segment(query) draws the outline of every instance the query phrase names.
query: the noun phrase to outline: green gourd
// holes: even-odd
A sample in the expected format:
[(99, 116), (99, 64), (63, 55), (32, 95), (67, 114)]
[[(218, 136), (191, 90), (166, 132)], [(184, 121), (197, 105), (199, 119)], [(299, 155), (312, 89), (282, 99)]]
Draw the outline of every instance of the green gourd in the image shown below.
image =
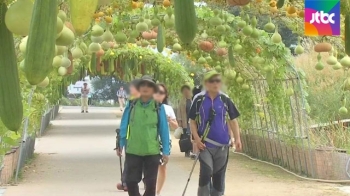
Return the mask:
[(52, 70), (52, 65), (53, 59), (55, 55), (55, 49), (57, 22), (57, 1), (47, 0), (35, 0), (32, 18), (29, 33), (26, 50), (26, 57), (24, 69), (25, 74), (28, 81), (31, 85), (36, 85), (43, 81)]
[(0, 114), (1, 120), (8, 129), (12, 131), (17, 131), (21, 126), (23, 115), (23, 111), (22, 98), (20, 88), (19, 79), (15, 49), (13, 36), (6, 26), (4, 21), (7, 8), (7, 6), (4, 2), (0, 4), (0, 67)]
[(194, 39), (197, 33), (197, 19), (195, 9), (194, 0), (175, 0), (174, 6), (175, 24), (175, 28), (176, 32), (180, 39), (183, 43), (190, 44)]

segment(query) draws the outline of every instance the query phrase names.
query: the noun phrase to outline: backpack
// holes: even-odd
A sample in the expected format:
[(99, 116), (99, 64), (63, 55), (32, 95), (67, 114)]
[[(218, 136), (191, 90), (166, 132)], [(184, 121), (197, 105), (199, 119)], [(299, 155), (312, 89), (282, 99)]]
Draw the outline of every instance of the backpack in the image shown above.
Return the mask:
[[(130, 106), (129, 115), (128, 124), (127, 135), (127, 139), (129, 138), (130, 130), (129, 124), (131, 115), (133, 114), (132, 112), (134, 108), (135, 105), (139, 99), (132, 99), (134, 100), (129, 100), (129, 108)], [(159, 136), (160, 134), (159, 135), (159, 130), (160, 114), (159, 116), (160, 112), (160, 109), (162, 104), (157, 102), (155, 102), (154, 107), (155, 105), (155, 110), (157, 113), (157, 131), (158, 133), (156, 138), (157, 140)]]

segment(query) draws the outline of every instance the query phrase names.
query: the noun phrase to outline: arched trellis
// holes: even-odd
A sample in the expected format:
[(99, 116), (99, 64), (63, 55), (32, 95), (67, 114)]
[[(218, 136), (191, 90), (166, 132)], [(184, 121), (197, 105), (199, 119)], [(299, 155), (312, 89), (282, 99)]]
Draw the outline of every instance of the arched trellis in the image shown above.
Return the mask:
[[(186, 83), (192, 85), (193, 81), (182, 65), (176, 62), (172, 61), (170, 57), (160, 53), (156, 52), (151, 48), (146, 48), (138, 47), (132, 44), (127, 44), (117, 49), (109, 49), (102, 58), (97, 58), (96, 70), (92, 70), (88, 68), (88, 73), (93, 76), (98, 75), (102, 76), (107, 75), (113, 75), (122, 80), (126, 81), (130, 81), (141, 76), (146, 74), (154, 77), (154, 79), (167, 85), (168, 89), (175, 97), (178, 93), (180, 86)], [(101, 66), (104, 71), (104, 72), (101, 71)]]

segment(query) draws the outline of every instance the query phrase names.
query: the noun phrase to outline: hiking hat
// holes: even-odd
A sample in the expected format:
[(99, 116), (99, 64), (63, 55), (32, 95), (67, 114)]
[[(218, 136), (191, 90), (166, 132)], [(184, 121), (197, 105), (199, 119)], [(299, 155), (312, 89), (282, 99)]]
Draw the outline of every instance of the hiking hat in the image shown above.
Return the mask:
[(149, 75), (145, 75), (143, 76), (142, 76), (137, 85), (137, 89), (139, 89), (141, 85), (145, 84), (146, 83), (150, 84), (153, 88), (156, 93), (158, 91), (158, 87), (155, 80), (150, 76)]
[(216, 76), (220, 76), (221, 74), (214, 70), (211, 70), (207, 72), (204, 74), (204, 82), (205, 82), (212, 78)]

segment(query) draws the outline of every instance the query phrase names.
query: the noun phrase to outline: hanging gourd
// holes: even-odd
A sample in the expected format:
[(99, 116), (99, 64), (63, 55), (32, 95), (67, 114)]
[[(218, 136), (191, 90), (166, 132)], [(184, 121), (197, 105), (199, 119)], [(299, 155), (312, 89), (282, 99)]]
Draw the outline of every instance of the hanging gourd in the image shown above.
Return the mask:
[(99, 0), (70, 0), (69, 2), (70, 14), (70, 18), (73, 26), (75, 30), (76, 35), (79, 36), (83, 35), (89, 28), (92, 20), (93, 19), (93, 15), (96, 10), (98, 3)]

